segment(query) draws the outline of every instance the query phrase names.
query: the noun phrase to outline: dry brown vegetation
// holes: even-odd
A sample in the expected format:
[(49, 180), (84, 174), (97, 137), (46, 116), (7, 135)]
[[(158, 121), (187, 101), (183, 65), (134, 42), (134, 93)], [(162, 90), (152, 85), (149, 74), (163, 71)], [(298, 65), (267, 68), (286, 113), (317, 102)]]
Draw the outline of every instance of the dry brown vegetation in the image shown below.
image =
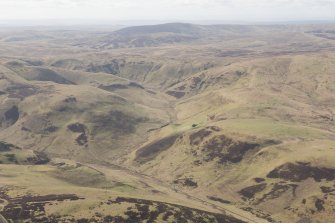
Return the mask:
[(17, 222), (218, 222), (333, 222), (335, 207), (335, 141), (334, 115), (335, 109), (335, 54), (334, 25), (234, 26), (230, 25), (203, 26), (187, 24), (166, 24), (154, 26), (132, 27), (112, 32), (98, 31), (40, 29), (21, 31), (14, 29), (3, 29), (0, 33), (0, 221)]

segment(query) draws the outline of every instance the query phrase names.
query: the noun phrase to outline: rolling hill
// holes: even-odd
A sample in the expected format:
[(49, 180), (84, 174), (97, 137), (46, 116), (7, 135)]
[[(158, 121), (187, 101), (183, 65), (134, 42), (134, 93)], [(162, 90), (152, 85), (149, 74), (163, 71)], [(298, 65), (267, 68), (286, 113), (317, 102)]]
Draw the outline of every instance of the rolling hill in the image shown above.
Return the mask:
[[(335, 25), (285, 25), (263, 26), (217, 25), (209, 26), (173, 23), (160, 25), (131, 27), (109, 32), (49, 30), (2, 32), (0, 42), (0, 214), (8, 222), (216, 222), (222, 223), (257, 222), (331, 222), (334, 217), (335, 168), (334, 164), (335, 132), (334, 123), (335, 101), (334, 75), (335, 69), (335, 40), (330, 37)], [(14, 38), (18, 41), (7, 41)]]

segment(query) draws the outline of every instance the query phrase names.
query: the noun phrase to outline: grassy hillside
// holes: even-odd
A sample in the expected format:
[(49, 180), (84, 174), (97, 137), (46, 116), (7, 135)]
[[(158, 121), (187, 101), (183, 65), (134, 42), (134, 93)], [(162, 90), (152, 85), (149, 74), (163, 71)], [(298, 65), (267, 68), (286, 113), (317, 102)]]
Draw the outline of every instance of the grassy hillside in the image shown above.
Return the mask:
[(202, 194), (203, 198), (240, 206), (243, 209), (266, 216), (269, 212), (274, 219), (290, 220), (309, 219), (313, 222), (321, 218), (331, 221), (333, 217), (332, 210), (334, 201), (330, 195), (335, 171), (332, 154), (334, 135), (333, 123), (334, 99), (333, 84), (334, 58), (331, 53), (326, 56), (313, 54), (260, 59), (214, 68), (200, 74), (196, 74), (170, 88), (170, 92), (184, 92), (183, 96), (178, 98), (176, 104), (177, 120), (172, 124), (163, 128), (152, 136), (152, 140), (135, 151), (129, 156), (132, 164), (151, 175), (166, 179), (172, 185), (196, 195)]
[(186, 24), (165, 24), (155, 26), (131, 27), (115, 31), (91, 32), (65, 30), (5, 31), (0, 34), (0, 216), (10, 222), (216, 222), (331, 222), (334, 217), (334, 192), (335, 168), (334, 164), (335, 132), (334, 126), (335, 98), (334, 77), (335, 67), (334, 40), (331, 35), (334, 25), (268, 26), (235, 26), (227, 25), (205, 26)]

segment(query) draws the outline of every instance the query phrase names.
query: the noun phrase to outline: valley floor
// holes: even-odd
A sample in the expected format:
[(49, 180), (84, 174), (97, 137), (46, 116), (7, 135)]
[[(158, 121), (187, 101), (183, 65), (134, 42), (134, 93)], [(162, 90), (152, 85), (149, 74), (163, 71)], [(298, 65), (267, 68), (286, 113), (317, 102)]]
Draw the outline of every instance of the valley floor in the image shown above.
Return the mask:
[(334, 124), (335, 102), (335, 68), (334, 39), (330, 38), (334, 25), (268, 26), (202, 26), (186, 24), (169, 24), (142, 30), (138, 27), (112, 32), (48, 30), (6, 31), (0, 32), (0, 222), (79, 222), (216, 222), (220, 223), (261, 222), (329, 223), (335, 218), (335, 128)]

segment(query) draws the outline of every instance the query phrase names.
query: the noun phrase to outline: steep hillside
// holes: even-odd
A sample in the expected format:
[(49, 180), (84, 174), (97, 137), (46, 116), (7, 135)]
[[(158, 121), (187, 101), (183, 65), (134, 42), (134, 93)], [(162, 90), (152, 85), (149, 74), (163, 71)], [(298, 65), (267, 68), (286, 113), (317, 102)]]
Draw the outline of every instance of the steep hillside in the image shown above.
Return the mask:
[[(19, 71), (13, 71), (6, 69), (6, 76), (1, 80), (4, 84), (3, 93), (1, 126), (2, 130), (1, 135), (3, 139), (19, 146), (58, 155), (69, 156), (73, 158), (93, 160), (101, 154), (110, 151), (110, 155), (122, 153), (144, 139), (147, 130), (162, 125), (170, 118), (162, 111), (138, 103), (135, 99), (128, 100), (114, 92), (87, 85), (78, 85), (51, 70), (32, 67), (24, 67)], [(27, 77), (31, 72), (47, 79), (37, 81), (24, 79), (21, 77)], [(140, 88), (136, 91), (144, 91), (144, 95), (150, 98), (151, 94)], [(61, 84), (55, 83), (55, 79), (65, 81)], [(134, 139), (129, 142), (128, 137)], [(16, 83), (15, 78), (21, 81)], [(152, 96), (153, 100), (158, 97)]]
[(269, 220), (278, 218), (284, 221), (309, 219), (313, 222), (321, 218), (331, 221), (334, 201), (332, 194), (335, 169), (333, 151), (335, 134), (333, 126), (334, 100), (333, 75), (335, 64), (334, 54), (321, 55), (278, 57), (254, 60), (211, 69), (206, 72), (192, 76), (168, 90), (167, 94), (179, 95), (176, 105), (177, 121), (150, 136), (151, 140), (129, 155), (131, 164), (151, 175), (166, 179), (172, 186), (180, 188), (191, 193), (229, 206), (233, 204), (251, 212), (259, 214)]
[(334, 219), (335, 165), (334, 147), (335, 77), (335, 41), (332, 37), (334, 25), (250, 26), (224, 25), (206, 26), (174, 23), (151, 26), (130, 27), (115, 31), (94, 32), (69, 30), (3, 31), (0, 38), (0, 221), (17, 222), (195, 222), (258, 222), (330, 222)]

